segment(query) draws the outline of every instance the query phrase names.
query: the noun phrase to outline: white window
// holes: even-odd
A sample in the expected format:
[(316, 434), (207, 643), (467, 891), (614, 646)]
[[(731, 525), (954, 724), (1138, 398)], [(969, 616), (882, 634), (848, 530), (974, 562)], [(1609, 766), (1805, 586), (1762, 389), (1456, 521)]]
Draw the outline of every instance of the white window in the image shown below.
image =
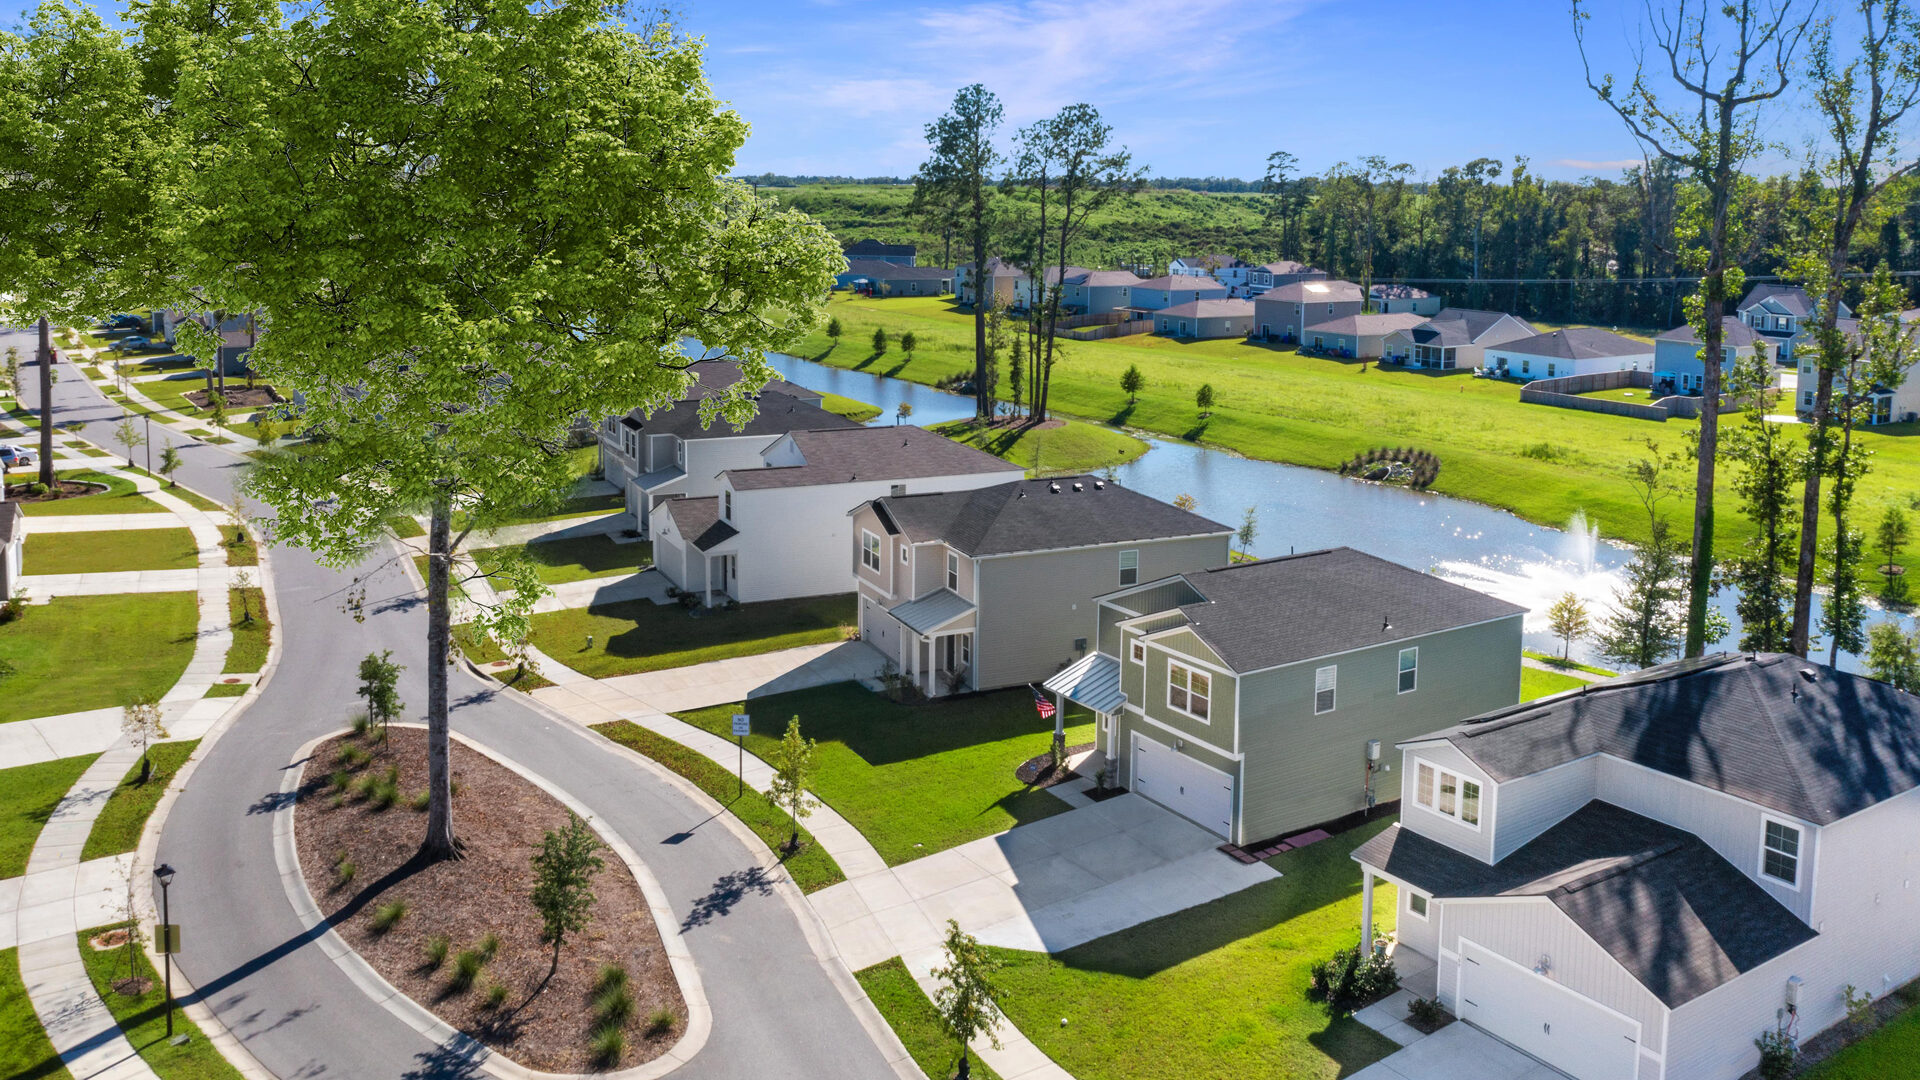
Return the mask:
[(877, 572), (881, 569), (881, 542), (880, 537), (870, 531), (862, 530), (862, 562), (868, 568)]
[(901, 564), (906, 565), (909, 560), (909, 545), (903, 543), (899, 551)]
[(1325, 666), (1317, 669), (1315, 673), (1315, 687), (1314, 710), (1316, 715), (1334, 711), (1336, 703), (1337, 666)]
[(732, 494), (730, 490), (723, 490), (722, 497), (723, 501), (722, 506), (722, 516), (724, 520), (731, 521), (732, 507)]
[(1409, 891), (1408, 896), (1408, 905), (1409, 913), (1422, 920), (1426, 920), (1428, 916), (1428, 897), (1422, 894)]
[(1137, 550), (1127, 550), (1119, 553), (1119, 584), (1124, 587), (1136, 584), (1138, 580), (1139, 554)]
[(957, 554), (949, 552), (946, 557), (946, 576), (947, 588), (957, 593), (959, 582), (959, 567)]
[(1139, 640), (1134, 640), (1131, 644), (1130, 655), (1133, 662), (1144, 665), (1145, 653), (1144, 643)]
[(1203, 672), (1194, 670), (1175, 662), (1169, 662), (1168, 689), (1168, 704), (1174, 710), (1204, 721), (1209, 718), (1210, 676)]
[(1480, 820), (1482, 790), (1480, 783), (1421, 761), (1416, 768), (1415, 802), (1421, 807), (1477, 828)]
[(1761, 867), (1763, 875), (1794, 888), (1798, 888), (1798, 870), (1801, 834), (1798, 828), (1768, 817), (1764, 822)]
[(962, 665), (971, 666), (971, 634), (959, 635), (959, 643), (960, 661)]
[(1398, 692), (1403, 694), (1415, 690), (1417, 686), (1418, 647), (1400, 650), (1398, 662)]
[(1530, 374), (1530, 359), (1522, 358), (1521, 369), (1523, 374)]

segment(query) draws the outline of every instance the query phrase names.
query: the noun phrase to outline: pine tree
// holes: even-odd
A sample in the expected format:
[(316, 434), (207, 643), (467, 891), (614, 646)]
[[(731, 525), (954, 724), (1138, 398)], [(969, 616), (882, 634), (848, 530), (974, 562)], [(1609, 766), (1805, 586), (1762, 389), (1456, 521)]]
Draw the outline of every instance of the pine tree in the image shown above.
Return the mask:
[(884, 354), (888, 347), (888, 337), (884, 328), (876, 327), (871, 340), (873, 350), (876, 355)]
[(1758, 347), (1738, 362), (1729, 381), (1733, 393), (1743, 406), (1743, 423), (1727, 432), (1723, 449), (1741, 465), (1732, 486), (1741, 499), (1740, 508), (1754, 526), (1754, 534), (1725, 565), (1726, 581), (1740, 591), (1735, 605), (1743, 626), (1741, 649), (1770, 652), (1787, 651), (1791, 636), (1792, 572), (1798, 545), (1799, 505), (1798, 488), (1805, 475), (1807, 451), (1787, 426), (1767, 419), (1777, 404), (1773, 366)]

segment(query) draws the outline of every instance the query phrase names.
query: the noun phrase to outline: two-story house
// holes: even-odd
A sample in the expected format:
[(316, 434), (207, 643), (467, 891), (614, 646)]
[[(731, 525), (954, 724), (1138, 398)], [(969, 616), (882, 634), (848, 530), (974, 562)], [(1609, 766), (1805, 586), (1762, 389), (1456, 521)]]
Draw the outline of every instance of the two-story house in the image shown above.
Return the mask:
[(1776, 1029), (1803, 1040), (1846, 1018), (1845, 987), (1877, 998), (1920, 973), (1920, 697), (1790, 655), (1719, 655), (1662, 666), (1481, 716), (1401, 744), (1400, 820), (1353, 852), (1363, 871), (1363, 933), (1370, 938), (1375, 878), (1397, 885), (1396, 949), (1437, 963), (1436, 996), (1449, 1010), (1579, 1080), (1733, 1080), (1757, 1065), (1756, 1037)]
[(882, 497), (854, 511), (853, 558), (862, 639), (884, 653), (929, 696), (951, 691), (988, 689), (1039, 681), (1088, 654), (1094, 597), (1114, 590), (1227, 562), (1230, 528), (1095, 476), (1021, 480), (967, 491)]
[(1365, 297), (1359, 285), (1345, 280), (1310, 279), (1274, 287), (1254, 297), (1254, 335), (1262, 340), (1289, 343), (1301, 342), (1307, 326), (1364, 313)]
[[(1654, 388), (1656, 392), (1672, 394), (1700, 394), (1704, 386), (1704, 365), (1699, 355), (1702, 345), (1692, 325), (1688, 323), (1660, 334), (1655, 338), (1654, 361)], [(1722, 375), (1724, 388), (1726, 375), (1731, 372), (1742, 354), (1758, 347), (1771, 359), (1776, 345), (1773, 339), (1758, 333), (1734, 316), (1724, 316), (1722, 322)]]
[(851, 426), (820, 430), (795, 430), (776, 437), (746, 466), (729, 467), (718, 475), (714, 495), (671, 500), (653, 513), (654, 564), (681, 590), (700, 593), (708, 605), (732, 598), (743, 603), (850, 592), (846, 555), (852, 543), (853, 510), (880, 496), (973, 489), (1021, 479), (1023, 468), (916, 426)]
[(1385, 355), (1388, 360), (1417, 367), (1442, 370), (1464, 370), (1483, 366), (1487, 350), (1507, 343), (1537, 336), (1538, 331), (1528, 323), (1507, 313), (1463, 308), (1445, 308), (1420, 325), (1394, 332), (1385, 339)]
[(649, 415), (640, 409), (604, 421), (599, 432), (599, 459), (606, 479), (625, 494), (627, 512), (634, 515), (641, 534), (651, 535), (654, 509), (667, 499), (717, 496), (720, 474), (730, 468), (759, 466), (763, 450), (791, 431), (854, 428), (860, 424), (820, 408), (821, 395), (782, 380), (773, 380), (760, 390), (756, 415), (742, 428), (717, 419), (709, 424), (700, 414), (701, 401), (729, 387), (741, 377), (737, 363), (721, 362), (695, 365), (696, 378), (682, 399)]
[(1202, 300), (1223, 300), (1229, 297), (1229, 288), (1209, 277), (1189, 274), (1164, 276), (1140, 281), (1131, 288), (1132, 308), (1144, 313), (1150, 313)]
[[(1857, 397), (1865, 407), (1866, 424), (1873, 425), (1920, 420), (1920, 357), (1916, 357), (1907, 367), (1897, 386), (1878, 384), (1851, 387), (1845, 368), (1835, 372), (1832, 394), (1836, 403), (1846, 396)], [(1816, 407), (1818, 378), (1817, 353), (1811, 348), (1801, 348), (1795, 360), (1798, 369), (1796, 412), (1810, 415)], [(1856, 351), (1862, 347), (1859, 318), (1842, 318), (1836, 325)], [(1910, 309), (1897, 316), (1904, 333), (1910, 337), (1920, 328), (1920, 309)]]
[[(991, 302), (996, 301), (1008, 307), (1020, 306), (1016, 303), (1016, 286), (1021, 290), (1021, 297), (1025, 297), (1027, 276), (1022, 270), (1000, 257), (994, 256), (986, 259), (982, 275), (985, 293)], [(955, 293), (959, 302), (969, 306), (975, 303), (974, 265), (970, 261), (955, 268)]]
[(1061, 295), (1062, 310), (1085, 315), (1099, 315), (1128, 311), (1133, 305), (1132, 292), (1142, 281), (1129, 270), (1082, 270), (1068, 273)]
[(1325, 280), (1328, 276), (1325, 271), (1291, 260), (1279, 260), (1250, 268), (1247, 277), (1247, 290), (1256, 295), (1276, 287), (1307, 280)]
[(1370, 287), (1369, 294), (1373, 311), (1382, 314), (1410, 313), (1429, 316), (1439, 313), (1444, 306), (1444, 298), (1413, 286), (1396, 283), (1377, 283)]
[(1462, 586), (1345, 547), (1162, 577), (1099, 596), (1093, 626), (1095, 651), (1047, 681), (1044, 687), (1097, 713), (1097, 745), (1124, 785), (1232, 841), (1250, 846), (1366, 810), (1378, 795), (1367, 767), (1369, 743), (1389, 744), (1430, 729), (1433, 714), (1463, 718), (1518, 700), (1523, 609)]
[(1255, 267), (1235, 256), (1224, 254), (1210, 254), (1174, 258), (1169, 264), (1169, 276), (1184, 275), (1210, 277), (1231, 289), (1243, 290), (1248, 283), (1248, 276)]
[(863, 259), (876, 260), (904, 266), (916, 266), (917, 250), (914, 244), (888, 244), (869, 237), (856, 242), (843, 245), (843, 252), (849, 260)]
[[(1774, 351), (1780, 361), (1787, 362), (1794, 358), (1796, 345), (1804, 340), (1803, 333), (1815, 319), (1817, 303), (1802, 287), (1778, 283), (1757, 283), (1735, 306), (1735, 315), (1741, 323), (1774, 342)], [(1852, 317), (1851, 309), (1842, 301), (1838, 314), (1841, 319)]]

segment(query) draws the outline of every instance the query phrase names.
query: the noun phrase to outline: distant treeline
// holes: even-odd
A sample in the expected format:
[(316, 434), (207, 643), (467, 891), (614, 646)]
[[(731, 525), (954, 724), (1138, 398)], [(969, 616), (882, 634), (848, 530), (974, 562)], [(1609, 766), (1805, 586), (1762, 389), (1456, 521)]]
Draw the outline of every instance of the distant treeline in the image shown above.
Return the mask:
[[(795, 187), (824, 184), (882, 186), (912, 186), (913, 178), (794, 175), (765, 173), (757, 175), (741, 175), (735, 179), (765, 187)], [(1148, 179), (1149, 188), (1211, 192), (1248, 193), (1262, 191), (1261, 181), (1216, 177), (1174, 177)]]

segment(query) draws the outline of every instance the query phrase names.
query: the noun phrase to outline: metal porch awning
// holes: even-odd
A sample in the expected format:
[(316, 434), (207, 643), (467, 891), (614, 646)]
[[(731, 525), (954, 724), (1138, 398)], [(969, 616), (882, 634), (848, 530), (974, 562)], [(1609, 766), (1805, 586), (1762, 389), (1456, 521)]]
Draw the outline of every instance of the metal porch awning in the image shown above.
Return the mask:
[(1069, 700), (1102, 714), (1117, 714), (1126, 705), (1127, 699), (1120, 686), (1121, 668), (1118, 660), (1097, 652), (1082, 658), (1047, 680), (1043, 685), (1046, 690), (1059, 694)]

